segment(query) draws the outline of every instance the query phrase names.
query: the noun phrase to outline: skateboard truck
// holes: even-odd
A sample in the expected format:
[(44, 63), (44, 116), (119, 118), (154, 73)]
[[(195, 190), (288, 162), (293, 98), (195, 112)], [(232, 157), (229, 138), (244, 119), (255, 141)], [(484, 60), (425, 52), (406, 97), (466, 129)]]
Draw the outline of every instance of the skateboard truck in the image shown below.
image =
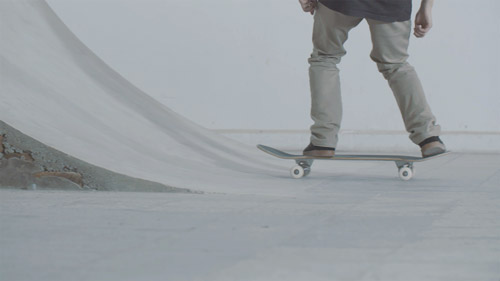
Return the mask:
[(302, 177), (306, 176), (310, 173), (312, 164), (313, 164), (314, 160), (315, 159), (297, 159), (295, 160), (297, 165), (291, 168), (290, 172), (292, 177), (298, 179)]

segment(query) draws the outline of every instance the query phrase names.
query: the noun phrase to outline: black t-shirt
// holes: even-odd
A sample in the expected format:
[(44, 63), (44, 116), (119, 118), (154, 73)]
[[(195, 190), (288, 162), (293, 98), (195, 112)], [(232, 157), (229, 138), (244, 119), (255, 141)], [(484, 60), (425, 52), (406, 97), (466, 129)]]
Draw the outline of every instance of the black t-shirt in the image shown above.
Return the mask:
[(406, 21), (411, 18), (412, 0), (319, 0), (322, 4), (331, 9), (346, 15), (365, 18), (387, 22)]

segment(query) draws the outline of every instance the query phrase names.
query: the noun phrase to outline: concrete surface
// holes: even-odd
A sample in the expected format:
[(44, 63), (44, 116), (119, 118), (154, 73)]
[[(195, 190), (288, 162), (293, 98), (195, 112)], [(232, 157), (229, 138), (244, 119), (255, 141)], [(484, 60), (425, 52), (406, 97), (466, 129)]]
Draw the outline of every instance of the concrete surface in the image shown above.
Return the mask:
[(325, 162), (316, 164), (318, 169), (298, 182), (319, 181), (301, 190), (291, 186), (288, 193), (285, 189), (288, 181), (282, 174), (274, 172), (268, 176), (282, 179), (282, 186), (276, 186), (275, 195), (133, 193), (78, 191), (42, 191), (0, 190), (0, 280), (286, 280), (427, 280), (466, 280), (499, 281), (500, 275), (500, 155), (454, 154), (444, 162), (432, 161), (421, 163), (416, 178), (406, 183), (389, 175), (394, 166), (372, 162)]

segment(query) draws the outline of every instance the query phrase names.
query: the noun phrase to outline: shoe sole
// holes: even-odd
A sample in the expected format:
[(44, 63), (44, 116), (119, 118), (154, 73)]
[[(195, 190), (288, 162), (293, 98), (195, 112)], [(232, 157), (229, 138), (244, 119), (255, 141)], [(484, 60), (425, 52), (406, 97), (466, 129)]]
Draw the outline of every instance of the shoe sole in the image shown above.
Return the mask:
[(315, 151), (311, 153), (311, 151), (309, 152), (304, 152), (303, 154), (304, 156), (315, 157), (329, 158), (334, 157), (335, 153), (330, 151)]
[(426, 158), (434, 156), (445, 153), (446, 151), (446, 150), (440, 147), (433, 147), (435, 148), (430, 148), (426, 150), (425, 155), (424, 153), (423, 158)]

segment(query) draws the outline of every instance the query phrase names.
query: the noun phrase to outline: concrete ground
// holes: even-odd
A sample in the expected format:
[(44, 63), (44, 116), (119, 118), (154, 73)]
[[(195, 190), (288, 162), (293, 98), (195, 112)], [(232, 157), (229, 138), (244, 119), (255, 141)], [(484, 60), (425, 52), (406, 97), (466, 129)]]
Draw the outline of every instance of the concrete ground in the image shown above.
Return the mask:
[[(266, 195), (217, 193), (193, 194), (78, 191), (51, 191), (0, 189), (0, 280), (245, 280), (416, 280), (468, 280), (500, 281), (500, 155), (455, 154), (444, 159), (419, 163), (416, 177), (408, 182), (399, 181), (394, 164), (374, 162), (343, 162), (329, 161), (316, 164), (309, 178), (299, 179), (304, 182), (319, 181), (305, 189)], [(283, 185), (290, 181), (283, 176)], [(274, 174), (279, 178), (285, 174)]]

